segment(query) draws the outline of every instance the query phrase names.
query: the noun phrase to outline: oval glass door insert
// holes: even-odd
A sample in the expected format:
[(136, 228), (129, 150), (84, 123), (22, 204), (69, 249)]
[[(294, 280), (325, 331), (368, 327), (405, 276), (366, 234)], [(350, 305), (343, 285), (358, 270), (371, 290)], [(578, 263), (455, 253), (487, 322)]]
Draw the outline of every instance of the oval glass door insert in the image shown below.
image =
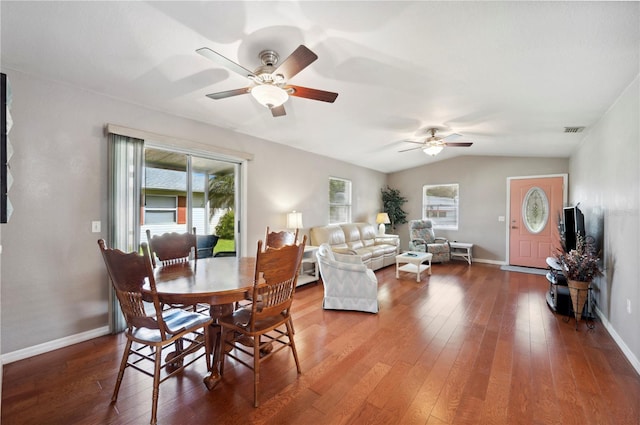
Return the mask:
[(524, 198), (522, 208), (523, 221), (528, 231), (535, 234), (541, 232), (545, 227), (549, 218), (549, 202), (545, 192), (540, 187), (532, 187), (527, 193)]

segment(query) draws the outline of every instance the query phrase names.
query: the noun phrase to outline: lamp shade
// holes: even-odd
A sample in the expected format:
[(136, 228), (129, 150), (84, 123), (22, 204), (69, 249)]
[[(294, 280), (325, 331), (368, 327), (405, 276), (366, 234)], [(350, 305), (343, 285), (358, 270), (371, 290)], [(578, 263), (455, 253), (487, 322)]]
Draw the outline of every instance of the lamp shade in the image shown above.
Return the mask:
[(434, 145), (432, 144), (427, 147), (423, 148), (423, 152), (428, 155), (432, 156), (436, 156), (438, 154), (443, 150), (443, 146), (439, 145)]
[(298, 229), (303, 228), (302, 217), (302, 216), (301, 212), (298, 212), (294, 211), (287, 214), (287, 228), (292, 229)]
[(385, 223), (383, 224), (388, 224), (391, 222), (387, 213), (378, 213), (376, 219), (376, 223), (378, 224)]
[(250, 92), (253, 97), (261, 104), (269, 109), (280, 106), (288, 100), (288, 93), (283, 89), (277, 86), (269, 84), (264, 84), (253, 87)]

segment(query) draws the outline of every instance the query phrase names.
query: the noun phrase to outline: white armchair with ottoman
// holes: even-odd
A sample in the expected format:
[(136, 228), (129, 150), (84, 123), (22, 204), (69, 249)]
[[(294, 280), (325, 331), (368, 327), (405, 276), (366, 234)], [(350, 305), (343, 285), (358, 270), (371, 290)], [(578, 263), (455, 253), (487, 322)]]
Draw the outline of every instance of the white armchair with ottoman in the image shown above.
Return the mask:
[(363, 263), (360, 256), (354, 255), (334, 253), (328, 243), (322, 243), (316, 253), (318, 264), (324, 287), (324, 296), (323, 305), (324, 309), (360, 311), (374, 313), (378, 313), (378, 301), (377, 297), (378, 283), (374, 272)]

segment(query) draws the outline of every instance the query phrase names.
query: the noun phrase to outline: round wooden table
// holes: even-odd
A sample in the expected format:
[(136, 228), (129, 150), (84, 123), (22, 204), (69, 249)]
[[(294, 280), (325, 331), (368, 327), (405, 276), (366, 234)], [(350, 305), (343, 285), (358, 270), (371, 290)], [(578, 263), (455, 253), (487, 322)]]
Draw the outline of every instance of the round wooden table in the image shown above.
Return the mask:
[[(255, 258), (243, 257), (210, 257), (184, 263), (158, 267), (154, 272), (158, 296), (162, 303), (191, 305), (200, 304), (208, 304), (210, 308), (210, 315), (215, 319), (232, 312), (235, 302), (247, 299), (248, 292), (252, 289), (255, 273)], [(211, 373), (203, 379), (208, 389), (212, 390), (220, 380), (219, 365), (222, 354), (222, 343), (219, 337), (219, 330), (212, 332), (212, 338), (214, 358)], [(150, 290), (148, 283), (143, 289)]]

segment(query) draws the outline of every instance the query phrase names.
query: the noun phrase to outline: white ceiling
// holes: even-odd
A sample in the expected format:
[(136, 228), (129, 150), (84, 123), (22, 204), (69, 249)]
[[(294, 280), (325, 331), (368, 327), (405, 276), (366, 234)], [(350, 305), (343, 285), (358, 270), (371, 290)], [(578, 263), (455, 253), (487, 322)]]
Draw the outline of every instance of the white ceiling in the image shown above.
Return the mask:
[[(1, 5), (1, 62), (4, 72), (21, 71), (160, 110), (384, 172), (392, 172), (459, 155), (551, 156), (567, 157), (585, 134), (564, 134), (564, 127), (594, 125), (640, 71), (640, 2), (385, 2), (371, 1), (211, 2), (14, 2), (2, 0)], [(258, 53), (266, 49), (276, 50), (283, 60), (301, 43), (319, 55), (319, 59), (290, 80), (293, 84), (340, 93), (334, 104), (293, 97), (286, 102), (287, 116), (275, 118), (248, 95), (213, 101), (205, 94), (249, 86), (249, 80), (211, 62), (194, 51), (206, 46), (251, 70), (260, 65)], [(445, 127), (475, 142), (471, 148), (447, 148), (434, 159), (417, 150), (401, 153), (397, 152), (413, 146), (401, 140), (421, 136), (429, 126)]]

